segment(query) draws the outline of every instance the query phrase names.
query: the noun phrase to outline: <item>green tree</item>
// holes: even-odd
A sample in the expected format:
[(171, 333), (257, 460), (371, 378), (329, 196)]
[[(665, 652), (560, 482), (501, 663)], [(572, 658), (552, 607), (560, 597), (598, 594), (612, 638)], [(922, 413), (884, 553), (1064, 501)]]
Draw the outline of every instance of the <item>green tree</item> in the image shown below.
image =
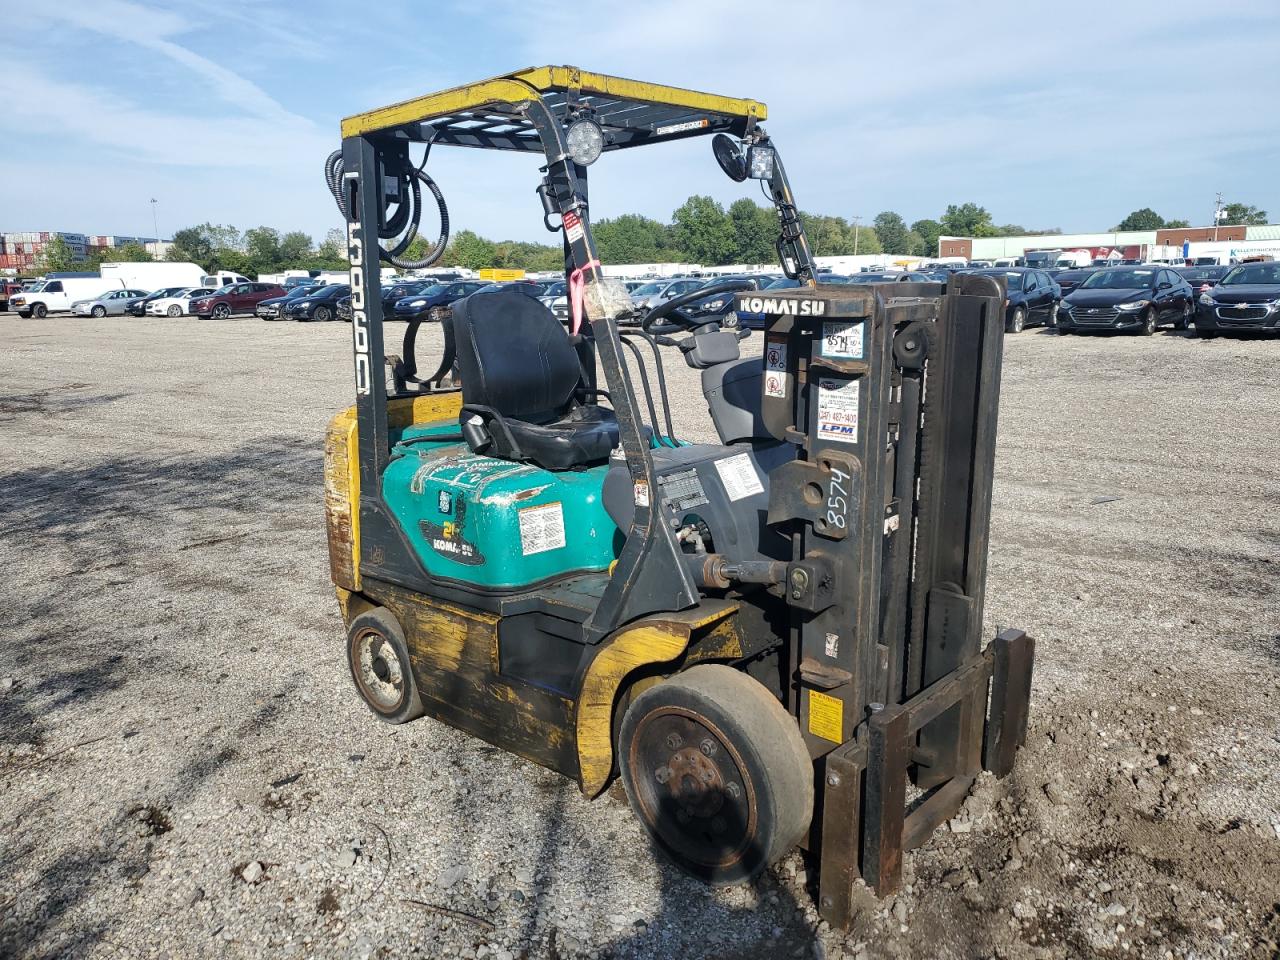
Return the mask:
[(316, 258), (327, 261), (347, 261), (347, 248), (345, 231), (340, 228), (331, 228), (326, 234), (325, 238), (316, 251)]
[(941, 234), (942, 228), (940, 222), (930, 219), (923, 219), (912, 222), (910, 230), (920, 238), (920, 246), (915, 252), (919, 255), (932, 257), (937, 256), (939, 251), (938, 238)]
[(441, 266), (460, 266), (477, 270), (493, 266), (496, 253), (496, 244), (469, 230), (461, 230), (453, 236), (440, 262)]
[(674, 212), (672, 232), (676, 247), (684, 259), (700, 264), (717, 265), (731, 262), (735, 249), (733, 225), (718, 202), (707, 196), (692, 196)]
[(1174, 219), (1165, 221), (1165, 229), (1179, 229), (1191, 227), (1190, 221), (1183, 219)]
[(56, 235), (45, 244), (37, 260), (37, 272), (42, 273), (71, 271), (77, 269), (80, 264), (70, 246), (62, 236)]
[(963, 237), (990, 237), (995, 235), (995, 230), (990, 213), (983, 207), (971, 202), (958, 205), (950, 204), (939, 221), (944, 235)]
[(207, 270), (212, 265), (213, 249), (212, 241), (201, 226), (182, 228), (173, 234), (172, 245), (167, 252), (166, 259), (172, 262), (194, 262)]
[(1265, 225), (1267, 221), (1267, 212), (1254, 206), (1240, 203), (1228, 203), (1223, 206), (1221, 224), (1226, 225)]
[(903, 218), (895, 212), (889, 211), (883, 211), (874, 218), (873, 224), (875, 232), (885, 252), (891, 254), (908, 254), (913, 253), (912, 244), (909, 231)]
[(1162, 229), (1165, 225), (1164, 219), (1151, 208), (1142, 208), (1132, 212), (1112, 229), (1116, 231), (1148, 231)]
[(729, 207), (728, 214), (734, 237), (734, 262), (748, 264), (760, 264), (776, 262), (777, 256), (775, 244), (779, 233), (779, 221), (775, 209), (762, 207), (749, 198), (740, 198)]
[(292, 269), (299, 268), (314, 256), (311, 237), (303, 231), (291, 231), (281, 236), (279, 248), (282, 266)]
[(592, 230), (600, 258), (604, 263), (617, 264), (668, 262), (673, 259), (672, 242), (670, 228), (656, 220), (635, 214), (626, 214), (615, 218), (602, 220), (593, 224)]
[(280, 243), (280, 234), (276, 229), (264, 226), (247, 230), (244, 235), (244, 252), (247, 256), (251, 272), (257, 274), (273, 272), (281, 268), (283, 261)]

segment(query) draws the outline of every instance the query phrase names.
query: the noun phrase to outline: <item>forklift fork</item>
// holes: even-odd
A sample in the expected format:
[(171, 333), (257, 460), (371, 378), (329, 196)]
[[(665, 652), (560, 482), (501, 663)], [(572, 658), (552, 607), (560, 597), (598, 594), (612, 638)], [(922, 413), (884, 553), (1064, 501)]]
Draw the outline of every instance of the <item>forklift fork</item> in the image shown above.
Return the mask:
[[(882, 898), (900, 888), (903, 852), (925, 844), (935, 829), (954, 814), (983, 768), (1000, 778), (1011, 772), (1017, 748), (1025, 742), (1035, 641), (1023, 631), (1010, 629), (1000, 632), (983, 652), (902, 704), (877, 705), (852, 740), (827, 755), (822, 780), (819, 898), (819, 914), (836, 928), (847, 929), (852, 921), (852, 889), (859, 876)], [(924, 727), (955, 706), (960, 708), (960, 738), (954, 774), (908, 806), (906, 795), (910, 767), (915, 758), (917, 736)]]

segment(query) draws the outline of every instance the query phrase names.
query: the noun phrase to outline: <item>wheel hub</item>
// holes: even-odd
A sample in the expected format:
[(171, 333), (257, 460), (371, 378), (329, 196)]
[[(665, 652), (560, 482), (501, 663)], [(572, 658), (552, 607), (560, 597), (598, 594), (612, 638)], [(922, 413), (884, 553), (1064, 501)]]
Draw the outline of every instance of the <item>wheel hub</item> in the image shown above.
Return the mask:
[(399, 660), (387, 639), (375, 631), (367, 631), (357, 639), (357, 644), (360, 684), (369, 699), (381, 709), (389, 711), (395, 708), (403, 697), (404, 679)]
[(646, 717), (634, 741), (630, 759), (643, 815), (665, 846), (683, 858), (704, 865), (731, 864), (741, 857), (754, 840), (756, 827), (755, 793), (743, 771), (739, 758), (707, 721), (683, 710), (671, 708)]

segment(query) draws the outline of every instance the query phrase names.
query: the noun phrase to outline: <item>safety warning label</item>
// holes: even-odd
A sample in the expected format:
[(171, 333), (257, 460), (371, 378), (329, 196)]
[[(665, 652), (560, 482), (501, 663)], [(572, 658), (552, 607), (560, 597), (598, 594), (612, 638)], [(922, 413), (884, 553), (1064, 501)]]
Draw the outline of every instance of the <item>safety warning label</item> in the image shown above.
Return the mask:
[(859, 413), (859, 381), (820, 377), (818, 395), (818, 439), (854, 443), (858, 441)]
[(731, 501), (737, 501), (746, 497), (763, 492), (763, 487), (748, 453), (743, 453), (735, 456), (715, 461), (715, 466), (727, 493)]
[(821, 350), (822, 357), (844, 359), (862, 359), (864, 352), (863, 336), (864, 322), (824, 322), (823, 327), (823, 336)]
[(574, 212), (569, 212), (563, 215), (562, 221), (566, 237), (570, 243), (582, 240), (584, 236), (584, 229), (580, 219)]
[(816, 691), (809, 691), (809, 714), (808, 727), (811, 734), (835, 743), (842, 743), (842, 725), (843, 703), (838, 698)]
[(560, 501), (548, 504), (526, 508), (518, 511), (519, 527), (523, 555), (530, 555), (564, 547), (566, 543), (562, 506)]
[(771, 339), (766, 342), (765, 351), (765, 369), (764, 392), (766, 397), (781, 398), (786, 398), (786, 383), (787, 349), (785, 340)]

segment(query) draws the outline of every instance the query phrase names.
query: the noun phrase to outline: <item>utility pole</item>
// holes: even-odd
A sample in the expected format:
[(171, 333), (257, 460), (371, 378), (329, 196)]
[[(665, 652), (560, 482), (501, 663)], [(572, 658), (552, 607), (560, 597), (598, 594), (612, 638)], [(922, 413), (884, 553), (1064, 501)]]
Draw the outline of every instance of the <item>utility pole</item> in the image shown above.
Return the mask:
[(1219, 240), (1218, 229), (1223, 213), (1223, 194), (1219, 191), (1216, 196), (1214, 219), (1214, 242)]
[(858, 252), (859, 230), (859, 221), (863, 218), (859, 215), (855, 215), (851, 217), (855, 228), (855, 238), (853, 255), (857, 256)]
[(153, 217), (154, 240), (159, 241), (161, 238), (158, 230), (157, 207), (158, 201), (154, 198), (150, 198), (150, 203), (152, 207)]

